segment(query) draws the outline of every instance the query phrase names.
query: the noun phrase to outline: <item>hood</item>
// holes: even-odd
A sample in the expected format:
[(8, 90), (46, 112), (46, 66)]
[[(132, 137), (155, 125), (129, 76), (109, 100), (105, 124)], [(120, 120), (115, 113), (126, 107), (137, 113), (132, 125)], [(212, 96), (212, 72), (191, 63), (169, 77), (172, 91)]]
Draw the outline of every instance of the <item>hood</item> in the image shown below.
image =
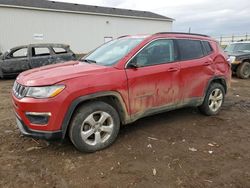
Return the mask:
[(42, 67), (29, 70), (22, 73), (17, 77), (17, 82), (23, 85), (28, 86), (39, 86), (52, 85), (65, 80), (70, 79), (77, 77), (86, 76), (92, 74), (97, 74), (101, 72), (105, 71), (111, 68), (109, 67), (94, 64), (90, 64), (77, 61), (69, 61), (69, 62), (50, 65)]

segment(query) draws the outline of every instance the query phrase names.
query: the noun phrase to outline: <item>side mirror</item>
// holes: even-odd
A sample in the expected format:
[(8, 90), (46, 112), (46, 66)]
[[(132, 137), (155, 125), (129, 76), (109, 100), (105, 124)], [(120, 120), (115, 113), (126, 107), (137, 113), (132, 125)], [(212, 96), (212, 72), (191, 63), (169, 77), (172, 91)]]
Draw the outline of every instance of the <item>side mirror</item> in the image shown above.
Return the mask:
[(4, 54), (3, 57), (3, 61), (5, 59), (9, 59), (9, 54)]
[(140, 53), (142, 54), (139, 54), (130, 61), (129, 66), (129, 67), (134, 68), (144, 67), (146, 64), (147, 66), (148, 58), (147, 54)]
[(137, 58), (136, 57), (134, 58), (129, 62), (129, 66), (127, 67), (135, 69), (139, 67), (137, 63)]
[(131, 68), (135, 68), (135, 69), (139, 67), (136, 62), (133, 62), (133, 61), (129, 63), (129, 67)]

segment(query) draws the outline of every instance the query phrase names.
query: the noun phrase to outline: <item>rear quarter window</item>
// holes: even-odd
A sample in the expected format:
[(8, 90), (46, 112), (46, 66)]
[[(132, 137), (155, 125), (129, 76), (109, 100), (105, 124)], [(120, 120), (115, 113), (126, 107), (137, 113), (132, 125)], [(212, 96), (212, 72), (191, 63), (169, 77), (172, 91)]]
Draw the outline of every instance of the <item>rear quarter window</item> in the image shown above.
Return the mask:
[(198, 40), (182, 39), (177, 39), (177, 43), (179, 51), (179, 59), (182, 60), (187, 60), (196, 59), (200, 58), (204, 56), (203, 52), (203, 48), (201, 43), (202, 42)]
[(202, 43), (204, 50), (205, 55), (208, 55), (212, 53), (213, 52), (213, 48), (212, 47), (208, 41), (202, 41)]
[(57, 54), (62, 54), (67, 53), (67, 50), (65, 48), (59, 47), (53, 47), (53, 49), (56, 55)]

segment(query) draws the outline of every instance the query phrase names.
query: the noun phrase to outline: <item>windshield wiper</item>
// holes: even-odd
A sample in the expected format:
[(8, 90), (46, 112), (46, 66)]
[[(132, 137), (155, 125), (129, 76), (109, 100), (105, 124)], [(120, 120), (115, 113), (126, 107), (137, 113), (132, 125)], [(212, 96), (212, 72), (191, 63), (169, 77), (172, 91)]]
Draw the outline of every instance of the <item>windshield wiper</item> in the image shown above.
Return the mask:
[(82, 59), (80, 60), (88, 63), (96, 63), (94, 64), (98, 63), (94, 60), (86, 59)]

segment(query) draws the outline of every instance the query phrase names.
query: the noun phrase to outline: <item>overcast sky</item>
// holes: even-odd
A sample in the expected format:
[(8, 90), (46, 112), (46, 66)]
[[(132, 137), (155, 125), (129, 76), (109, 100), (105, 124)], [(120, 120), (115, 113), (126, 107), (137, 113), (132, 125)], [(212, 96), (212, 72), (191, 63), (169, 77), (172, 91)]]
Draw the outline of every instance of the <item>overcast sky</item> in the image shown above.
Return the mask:
[(176, 19), (173, 25), (173, 31), (178, 31), (187, 32), (190, 26), (191, 32), (202, 33), (207, 34), (215, 36), (223, 34), (224, 35), (241, 34), (250, 33), (250, 0), (182, 0), (152, 0), (148, 1), (144, 0), (56, 0), (60, 1), (83, 4), (102, 6), (121, 8), (139, 10), (144, 10), (153, 12), (169, 17)]

